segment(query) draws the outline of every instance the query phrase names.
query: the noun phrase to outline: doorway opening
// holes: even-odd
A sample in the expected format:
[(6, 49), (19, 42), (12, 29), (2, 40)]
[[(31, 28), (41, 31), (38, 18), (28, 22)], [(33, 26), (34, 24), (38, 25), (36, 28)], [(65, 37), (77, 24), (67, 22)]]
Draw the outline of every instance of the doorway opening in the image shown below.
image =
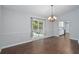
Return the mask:
[(58, 28), (59, 26), (59, 35), (63, 35), (64, 34), (69, 33), (69, 21), (59, 21)]

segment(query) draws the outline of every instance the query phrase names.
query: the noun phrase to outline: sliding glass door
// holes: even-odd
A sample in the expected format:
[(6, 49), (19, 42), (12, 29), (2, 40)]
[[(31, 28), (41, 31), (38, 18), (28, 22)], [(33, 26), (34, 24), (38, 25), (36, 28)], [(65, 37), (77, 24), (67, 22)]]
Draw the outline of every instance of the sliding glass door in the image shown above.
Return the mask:
[(44, 25), (44, 21), (40, 19), (32, 19), (32, 37), (43, 37), (44, 36), (43, 31)]

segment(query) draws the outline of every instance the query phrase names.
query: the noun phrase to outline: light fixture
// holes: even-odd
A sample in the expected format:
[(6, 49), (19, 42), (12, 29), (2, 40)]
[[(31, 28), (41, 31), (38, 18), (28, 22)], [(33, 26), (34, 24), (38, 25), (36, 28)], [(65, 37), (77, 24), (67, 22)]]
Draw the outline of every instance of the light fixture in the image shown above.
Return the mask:
[(53, 15), (53, 5), (51, 5), (51, 14), (48, 18), (49, 21), (54, 22), (57, 18), (57, 17)]

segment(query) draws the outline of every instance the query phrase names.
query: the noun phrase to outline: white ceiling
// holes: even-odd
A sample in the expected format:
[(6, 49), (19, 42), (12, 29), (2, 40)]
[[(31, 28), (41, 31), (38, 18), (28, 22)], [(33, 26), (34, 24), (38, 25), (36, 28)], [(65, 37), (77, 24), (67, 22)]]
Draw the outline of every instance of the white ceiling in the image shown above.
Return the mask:
[[(5, 5), (2, 7), (12, 9), (18, 11), (28, 14), (31, 14), (35, 16), (39, 16), (46, 17), (50, 16), (50, 5)], [(68, 13), (79, 8), (79, 6), (77, 5), (54, 5), (53, 10), (53, 14), (56, 16), (60, 16), (64, 14)]]

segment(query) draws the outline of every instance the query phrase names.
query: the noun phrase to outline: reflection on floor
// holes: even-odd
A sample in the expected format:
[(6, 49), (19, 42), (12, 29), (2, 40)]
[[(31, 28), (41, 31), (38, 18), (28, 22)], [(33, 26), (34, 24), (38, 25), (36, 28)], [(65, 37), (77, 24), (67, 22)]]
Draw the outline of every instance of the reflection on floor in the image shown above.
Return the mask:
[(66, 54), (79, 53), (78, 51), (79, 51), (78, 45), (79, 47), (78, 42), (79, 41), (75, 40), (69, 39), (69, 34), (65, 34), (67, 35), (62, 35), (58, 37), (55, 36), (43, 39), (39, 40), (41, 39), (27, 43), (22, 44), (15, 46), (3, 49), (2, 48), (2, 52), (0, 53), (5, 54), (29, 54), (27, 53), (32, 54), (30, 53), (34, 54), (32, 53), (40, 54), (38, 53), (43, 54), (41, 53), (45, 54), (49, 54), (47, 53), (52, 54)]

